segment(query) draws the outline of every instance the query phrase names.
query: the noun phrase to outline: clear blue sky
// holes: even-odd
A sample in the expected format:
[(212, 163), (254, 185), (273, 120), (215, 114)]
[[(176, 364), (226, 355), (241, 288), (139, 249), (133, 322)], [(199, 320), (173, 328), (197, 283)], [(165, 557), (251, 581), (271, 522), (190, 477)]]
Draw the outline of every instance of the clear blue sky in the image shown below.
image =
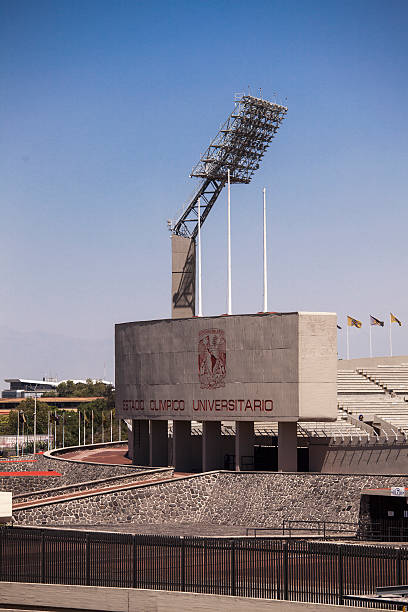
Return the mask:
[[(167, 317), (170, 312), (170, 241), (165, 220), (173, 217), (196, 185), (188, 173), (233, 107), (233, 93), (261, 87), (266, 99), (275, 95), (289, 106), (288, 116), (251, 184), (232, 188), (233, 270), (233, 312), (258, 312), (262, 304), (261, 239), (261, 188), (268, 188), (270, 310), (336, 311), (341, 325), (347, 313), (364, 321), (363, 329), (349, 331), (352, 357), (368, 354), (368, 314), (384, 319), (391, 309), (407, 326), (393, 329), (395, 353), (408, 354), (407, 217), (408, 2), (395, 0), (309, 1), (209, 1), (0, 0), (0, 173), (2, 258), (0, 279), (1, 327), (26, 333), (65, 335), (95, 342), (112, 338), (114, 322)], [(225, 197), (223, 193), (203, 228), (203, 285), (204, 315), (226, 312)], [(388, 347), (386, 330), (373, 329), (374, 354), (386, 354)], [(64, 346), (49, 367), (64, 375)], [(0, 371), (0, 378), (28, 372)], [(94, 363), (105, 363), (108, 357), (97, 354)], [(344, 355), (344, 341), (340, 334), (339, 353)], [(43, 375), (33, 367), (30, 375)]]

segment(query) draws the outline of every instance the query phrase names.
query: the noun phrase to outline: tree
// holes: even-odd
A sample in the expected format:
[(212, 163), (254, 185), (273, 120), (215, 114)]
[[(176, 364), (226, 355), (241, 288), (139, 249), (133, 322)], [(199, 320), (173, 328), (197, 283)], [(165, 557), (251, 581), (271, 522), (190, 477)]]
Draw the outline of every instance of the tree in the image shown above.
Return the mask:
[[(26, 418), (25, 433), (32, 435), (34, 430), (34, 418), (35, 400), (32, 398), (27, 398), (19, 403), (18, 409), (11, 410), (8, 418), (7, 433), (10, 435), (16, 435), (17, 431), (17, 424), (18, 412), (20, 411), (24, 412)], [(37, 424), (36, 428), (37, 434), (47, 434), (48, 430), (48, 413), (51, 409), (47, 403), (37, 401)]]

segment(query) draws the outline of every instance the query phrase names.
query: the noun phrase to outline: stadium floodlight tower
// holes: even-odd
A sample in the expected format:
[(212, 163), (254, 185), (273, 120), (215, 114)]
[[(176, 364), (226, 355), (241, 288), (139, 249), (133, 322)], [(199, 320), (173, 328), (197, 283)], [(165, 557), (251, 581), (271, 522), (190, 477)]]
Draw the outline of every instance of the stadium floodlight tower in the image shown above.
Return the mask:
[(172, 233), (172, 318), (187, 318), (195, 315), (195, 241), (198, 231), (198, 202), (200, 198), (200, 228), (204, 222), (226, 183), (230, 172), (230, 183), (250, 183), (254, 173), (259, 167), (261, 160), (287, 112), (287, 107), (249, 95), (239, 95), (235, 102), (234, 109), (198, 163), (193, 169), (190, 176), (202, 179), (199, 186), (176, 222), (169, 222)]

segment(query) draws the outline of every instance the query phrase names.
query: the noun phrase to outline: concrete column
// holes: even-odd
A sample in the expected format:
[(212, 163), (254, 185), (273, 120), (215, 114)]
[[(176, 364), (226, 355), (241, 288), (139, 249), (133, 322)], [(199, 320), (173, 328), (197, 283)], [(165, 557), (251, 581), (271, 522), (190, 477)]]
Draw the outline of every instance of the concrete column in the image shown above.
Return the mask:
[(223, 463), (221, 443), (221, 421), (202, 421), (202, 471), (210, 471), (212, 470), (223, 469)]
[(185, 237), (174, 235), (172, 237), (172, 318), (186, 318), (195, 316), (195, 288), (196, 262), (195, 241)]
[(235, 450), (235, 467), (236, 471), (245, 470), (254, 470), (254, 421), (236, 421)]
[(173, 420), (173, 460), (175, 471), (187, 472), (191, 472), (191, 421)]
[(297, 422), (278, 422), (278, 470), (286, 472), (297, 472)]
[(150, 466), (158, 467), (167, 466), (168, 464), (168, 420), (159, 421), (151, 420), (150, 423)]
[(149, 466), (149, 420), (138, 420), (132, 419), (132, 431), (133, 445), (132, 462), (134, 465)]

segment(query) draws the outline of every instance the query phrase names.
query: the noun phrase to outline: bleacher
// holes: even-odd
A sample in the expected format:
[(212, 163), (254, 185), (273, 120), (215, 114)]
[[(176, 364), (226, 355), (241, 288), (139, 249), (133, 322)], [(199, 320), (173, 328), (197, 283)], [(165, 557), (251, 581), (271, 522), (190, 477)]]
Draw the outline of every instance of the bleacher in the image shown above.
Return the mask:
[(381, 427), (381, 423), (378, 419), (378, 417), (387, 423), (391, 431), (408, 433), (408, 403), (398, 398), (393, 398), (387, 395), (383, 394), (383, 396), (373, 398), (367, 397), (344, 396), (339, 399), (339, 409), (343, 411), (357, 419), (361, 418), (366, 423)]
[(355, 370), (349, 369), (351, 370), (338, 370), (337, 381), (338, 387), (337, 394), (373, 394), (380, 395), (384, 393), (384, 390), (372, 381), (360, 374)]
[[(359, 437), (368, 437), (368, 432), (347, 421), (347, 416), (345, 412), (339, 411), (337, 420), (333, 422), (299, 422), (297, 425), (297, 434), (299, 438), (334, 438), (344, 441), (346, 437), (354, 436)], [(255, 437), (278, 437), (278, 422), (254, 422)], [(221, 424), (221, 433), (225, 436), (235, 436), (235, 421), (223, 421)], [(193, 421), (191, 427), (191, 434), (194, 436), (202, 436), (202, 423), (197, 421)], [(172, 422), (169, 420), (169, 432), (172, 436)]]
[[(408, 436), (408, 403), (401, 395), (408, 394), (408, 362), (406, 364), (359, 369), (344, 369), (338, 370), (338, 409), (337, 420), (333, 422), (299, 422), (297, 426), (298, 438), (329, 438), (335, 441), (341, 441), (377, 439), (381, 436), (386, 439), (393, 435), (397, 436), (401, 435)], [(270, 422), (255, 422), (254, 428), (256, 437), (278, 437), (278, 423)], [(222, 421), (221, 430), (223, 436), (235, 436), (235, 421)], [(201, 422), (193, 421), (192, 426), (192, 435), (198, 436), (202, 435), (202, 426)], [(357, 422), (349, 422), (348, 417), (352, 417)], [(169, 433), (173, 432), (171, 421), (169, 427)], [(399, 394), (392, 397), (390, 393)]]
[[(297, 427), (297, 433), (298, 437), (309, 438), (335, 438), (343, 440), (348, 436), (367, 437), (368, 432), (353, 424), (347, 421), (347, 417), (344, 413), (339, 411), (337, 420), (332, 422), (298, 422)], [(259, 436), (278, 436), (278, 423), (255, 422), (255, 434)]]
[(379, 365), (375, 367), (360, 369), (358, 375), (365, 378), (368, 380), (373, 382), (387, 391), (400, 395), (408, 395), (408, 363), (403, 363), (399, 365)]

